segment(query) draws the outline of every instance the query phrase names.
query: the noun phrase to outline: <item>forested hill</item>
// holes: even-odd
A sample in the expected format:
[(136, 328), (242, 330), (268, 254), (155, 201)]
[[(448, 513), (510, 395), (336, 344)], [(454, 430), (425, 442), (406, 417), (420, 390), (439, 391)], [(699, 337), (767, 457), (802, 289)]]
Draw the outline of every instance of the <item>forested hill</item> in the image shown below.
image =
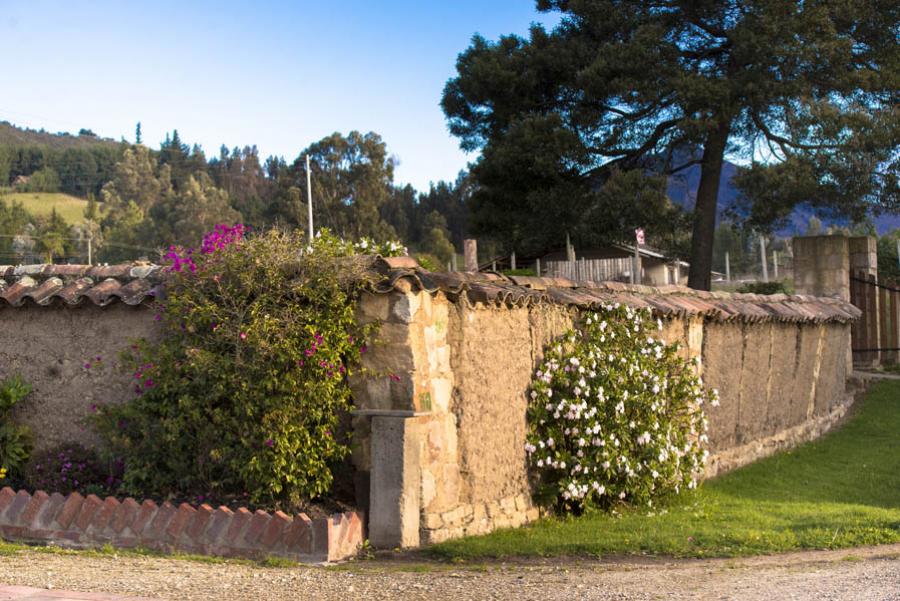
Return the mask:
[[(221, 148), (209, 157), (199, 145), (186, 143), (174, 129), (158, 147), (102, 139), (85, 129), (77, 135), (20, 129), (4, 122), (0, 126), (0, 261), (26, 262), (39, 260), (61, 262), (86, 260), (87, 239), (92, 241), (93, 260), (116, 261), (159, 256), (159, 250), (172, 244), (195, 245), (215, 224), (242, 222), (259, 231), (272, 226), (306, 229), (306, 157), (311, 158), (315, 224), (345, 238), (399, 239), (434, 268), (447, 264), (466, 233), (467, 199), (471, 188), (468, 178), (462, 175), (454, 182), (439, 182), (423, 192), (394, 182), (395, 161), (381, 137), (373, 132), (334, 133), (303, 148), (298, 143), (296, 159), (275, 156), (261, 157), (255, 146)], [(46, 204), (65, 200), (86, 200), (83, 219), (69, 211), (66, 217)]]
[(103, 185), (110, 180), (115, 164), (120, 160), (127, 145), (110, 139), (99, 137), (89, 130), (83, 129), (76, 135), (65, 133), (52, 133), (16, 127), (7, 122), (0, 122), (0, 187), (5, 187), (15, 182), (19, 176), (31, 177), (37, 174), (34, 186), (40, 181), (39, 192), (61, 192), (85, 198), (89, 195), (98, 195)]
[(58, 150), (63, 150), (75, 148), (88, 148), (102, 146), (117, 148), (121, 143), (112, 139), (99, 137), (89, 130), (83, 128), (77, 136), (67, 132), (51, 133), (44, 130), (36, 130), (18, 127), (6, 121), (0, 121), (0, 146), (12, 147), (41, 146)]
[[(700, 179), (700, 165), (693, 165), (668, 178), (667, 195), (677, 204), (687, 210), (693, 210)], [(780, 236), (788, 237), (805, 233), (810, 218), (814, 216), (821, 221), (823, 226), (847, 227), (851, 225), (846, 218), (831, 218), (821, 210), (817, 210), (806, 204), (801, 204), (794, 209), (786, 222), (775, 233)], [(718, 217), (727, 220), (729, 212), (734, 211), (741, 214), (738, 206), (739, 192), (732, 182), (732, 177), (738, 172), (739, 166), (726, 160), (722, 170), (718, 196)], [(885, 214), (873, 218), (873, 224), (880, 236), (900, 227), (900, 216)]]

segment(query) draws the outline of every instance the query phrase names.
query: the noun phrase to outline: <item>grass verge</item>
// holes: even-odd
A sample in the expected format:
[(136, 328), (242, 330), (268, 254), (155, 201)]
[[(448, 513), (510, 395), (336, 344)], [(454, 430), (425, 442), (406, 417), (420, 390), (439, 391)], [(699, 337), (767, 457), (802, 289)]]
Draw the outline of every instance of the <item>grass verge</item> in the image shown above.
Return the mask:
[(429, 550), (430, 555), (455, 561), (518, 556), (587, 556), (648, 554), (687, 557), (728, 557), (810, 549), (830, 549), (900, 542), (900, 382), (881, 382), (874, 385), (844, 426), (819, 440), (769, 458), (706, 483), (698, 491), (684, 495), (655, 511), (627, 510), (617, 516), (597, 513), (575, 518), (567, 517), (546, 519), (526, 528), (501, 530), (484, 536), (464, 538), (439, 544)]

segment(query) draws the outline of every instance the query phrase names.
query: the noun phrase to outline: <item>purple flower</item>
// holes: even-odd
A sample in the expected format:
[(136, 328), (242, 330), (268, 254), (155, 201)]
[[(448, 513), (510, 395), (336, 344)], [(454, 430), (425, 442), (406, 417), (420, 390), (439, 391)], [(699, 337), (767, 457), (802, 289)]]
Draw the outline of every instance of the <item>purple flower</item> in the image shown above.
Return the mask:
[(273, 447), (274, 443), (274, 440), (272, 439), (268, 439), (265, 441), (265, 445), (268, 447)]

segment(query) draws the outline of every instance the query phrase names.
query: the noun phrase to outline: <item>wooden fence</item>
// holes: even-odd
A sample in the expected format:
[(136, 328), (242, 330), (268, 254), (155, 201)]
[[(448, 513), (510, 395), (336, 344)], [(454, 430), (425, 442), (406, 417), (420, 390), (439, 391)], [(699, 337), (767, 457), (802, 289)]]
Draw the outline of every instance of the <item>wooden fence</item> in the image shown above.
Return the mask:
[(900, 356), (900, 288), (877, 282), (877, 277), (863, 271), (850, 276), (850, 302), (862, 311), (861, 318), (851, 326), (851, 339), (854, 361), (862, 364), (897, 363)]
[(628, 281), (634, 261), (632, 257), (627, 258), (581, 259), (574, 261), (546, 261), (542, 270), (543, 274), (550, 277), (560, 277), (580, 281)]

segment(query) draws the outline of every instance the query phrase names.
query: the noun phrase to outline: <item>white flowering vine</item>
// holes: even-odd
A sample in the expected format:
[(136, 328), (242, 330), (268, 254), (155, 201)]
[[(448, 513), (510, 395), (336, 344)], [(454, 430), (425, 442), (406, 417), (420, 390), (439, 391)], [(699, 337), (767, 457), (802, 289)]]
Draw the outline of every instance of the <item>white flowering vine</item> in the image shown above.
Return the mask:
[(705, 450), (707, 423), (704, 407), (718, 405), (717, 391), (705, 389), (693, 363), (680, 357), (677, 344), (667, 344), (659, 338), (662, 322), (652, 318), (650, 312), (612, 303), (586, 315), (577, 329), (566, 334), (563, 339), (549, 348), (533, 380), (528, 412), (529, 432), (525, 448), (528, 459), (539, 479), (538, 500), (555, 503), (562, 510), (579, 512), (590, 506), (607, 508), (615, 503), (651, 504), (655, 498), (695, 487), (709, 452)]

